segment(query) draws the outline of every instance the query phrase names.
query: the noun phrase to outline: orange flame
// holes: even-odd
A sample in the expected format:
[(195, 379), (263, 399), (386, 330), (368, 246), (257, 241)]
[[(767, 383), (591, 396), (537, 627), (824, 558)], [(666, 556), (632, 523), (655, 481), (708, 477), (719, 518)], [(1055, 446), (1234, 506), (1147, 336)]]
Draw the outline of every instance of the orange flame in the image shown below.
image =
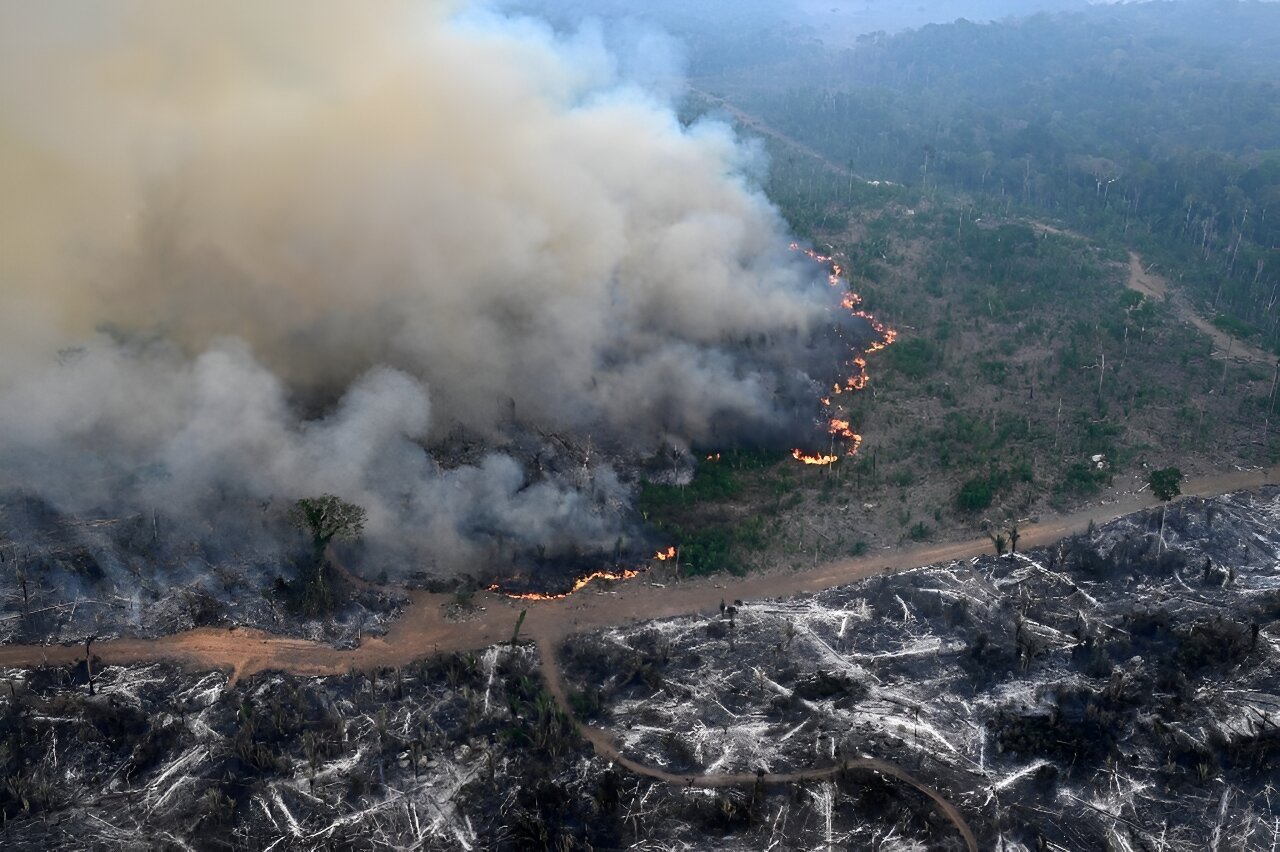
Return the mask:
[[(561, 593), (514, 593), (502, 591), (500, 585), (495, 583), (487, 587), (487, 591), (497, 593), (514, 600), (548, 601), (564, 599), (581, 590), (591, 583), (598, 580), (621, 581), (633, 579), (643, 572), (638, 569), (624, 569), (620, 571), (599, 570), (575, 580), (569, 591)], [(675, 559), (678, 550), (672, 546), (655, 553), (654, 560), (665, 561)]]
[[(859, 294), (847, 290), (841, 297), (841, 308), (866, 321), (879, 338), (866, 346), (863, 355), (855, 357), (848, 364), (854, 371), (842, 382), (833, 383), (831, 392), (819, 399), (828, 418), (828, 433), (844, 442), (844, 455), (851, 456), (859, 452), (864, 437), (852, 431), (850, 420), (836, 414), (832, 402), (846, 391), (858, 391), (866, 388), (870, 380), (865, 355), (885, 349), (897, 339), (897, 332), (886, 325), (861, 308), (862, 299)], [(791, 249), (801, 251), (812, 260), (829, 266), (828, 283), (834, 287), (840, 286), (844, 279), (844, 268), (833, 256), (823, 255), (811, 249), (803, 249), (796, 243), (791, 243)], [(807, 454), (800, 449), (793, 450), (793, 458), (807, 465), (831, 465), (841, 458), (835, 454), (833, 441), (833, 451), (828, 454)]]
[(833, 418), (830, 422), (829, 433), (851, 440), (861, 438), (851, 430), (849, 421), (837, 419)]
[(833, 455), (808, 455), (798, 448), (793, 450), (792, 454), (793, 458), (807, 465), (829, 465), (834, 463), (839, 460), (839, 456)]
[(487, 590), (493, 592), (501, 594), (508, 598), (516, 600), (557, 600), (566, 598), (584, 588), (593, 581), (600, 580), (608, 580), (615, 581), (632, 579), (640, 574), (640, 570), (625, 569), (617, 572), (603, 570), (594, 572), (576, 580), (568, 592), (560, 593), (514, 593), (502, 592), (498, 584), (490, 585)]

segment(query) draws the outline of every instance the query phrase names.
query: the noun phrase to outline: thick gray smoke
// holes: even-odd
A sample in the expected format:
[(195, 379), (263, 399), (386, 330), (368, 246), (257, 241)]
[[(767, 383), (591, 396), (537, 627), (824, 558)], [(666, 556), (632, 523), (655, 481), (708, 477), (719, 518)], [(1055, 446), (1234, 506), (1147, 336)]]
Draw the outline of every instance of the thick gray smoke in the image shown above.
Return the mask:
[[(789, 253), (780, 217), (753, 185), (760, 157), (721, 124), (680, 125), (667, 101), (635, 80), (671, 82), (649, 62), (626, 62), (591, 28), (566, 39), (535, 23), (432, 2), (120, 0), (104, 4), (0, 2), (0, 287), (0, 461), (6, 478), (68, 511), (151, 512), (213, 525), (210, 507), (332, 491), (370, 510), (369, 540), (443, 569), (470, 563), (500, 546), (610, 547), (622, 527), (628, 489), (597, 453), (538, 472), (530, 435), (558, 435), (613, 455), (786, 431), (807, 385), (801, 350), (822, 322), (827, 294), (811, 286), (815, 271)], [(461, 444), (493, 448), (441, 469)]]

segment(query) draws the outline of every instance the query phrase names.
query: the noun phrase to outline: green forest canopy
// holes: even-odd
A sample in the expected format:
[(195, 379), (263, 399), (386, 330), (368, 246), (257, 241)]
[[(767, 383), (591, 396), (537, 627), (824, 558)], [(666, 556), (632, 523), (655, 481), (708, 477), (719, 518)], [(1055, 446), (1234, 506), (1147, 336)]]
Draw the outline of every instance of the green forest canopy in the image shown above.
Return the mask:
[(794, 42), (788, 59), (698, 83), (858, 173), (927, 190), (940, 184), (971, 195), (976, 203), (1008, 212), (1049, 216), (1101, 237), (1113, 236), (1177, 273), (1209, 316), (1220, 316), (1259, 345), (1280, 349), (1280, 3), (1196, 1), (1192, 2), (1102, 5), (1079, 11), (978, 25), (964, 20), (893, 35), (871, 34), (852, 48), (825, 48), (811, 41)]

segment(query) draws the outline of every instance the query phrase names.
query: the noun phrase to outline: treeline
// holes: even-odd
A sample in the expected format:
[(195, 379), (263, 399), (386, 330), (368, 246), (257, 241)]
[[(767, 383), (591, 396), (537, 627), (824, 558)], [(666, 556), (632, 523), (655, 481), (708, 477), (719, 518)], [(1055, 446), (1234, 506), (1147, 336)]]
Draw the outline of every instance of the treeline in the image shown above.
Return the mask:
[(963, 21), (894, 35), (868, 35), (852, 50), (810, 52), (774, 68), (772, 85), (736, 88), (727, 77), (724, 85), (747, 110), (855, 172), (929, 191), (941, 186), (971, 194), (980, 206), (1061, 219), (1098, 236), (1111, 236), (1140, 249), (1183, 278), (1208, 312), (1263, 346), (1280, 347), (1280, 8), (1280, 3), (1200, 2), (1099, 6), (1086, 11), (980, 25)]

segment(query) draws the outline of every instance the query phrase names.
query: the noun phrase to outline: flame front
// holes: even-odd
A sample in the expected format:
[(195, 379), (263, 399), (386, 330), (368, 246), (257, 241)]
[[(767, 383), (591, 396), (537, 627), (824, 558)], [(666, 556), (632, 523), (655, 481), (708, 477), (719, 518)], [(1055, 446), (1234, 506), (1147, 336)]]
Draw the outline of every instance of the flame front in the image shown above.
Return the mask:
[[(819, 400), (826, 413), (828, 432), (832, 438), (832, 450), (825, 454), (808, 454), (798, 448), (793, 450), (792, 458), (806, 465), (825, 466), (833, 464), (843, 456), (856, 455), (864, 438), (853, 430), (845, 409), (834, 404), (843, 393), (865, 389), (869, 381), (865, 355), (882, 350), (896, 341), (897, 332), (889, 328), (860, 307), (863, 299), (852, 291), (844, 293), (839, 304), (852, 315), (866, 321), (880, 338), (866, 347), (864, 354), (853, 358), (847, 363), (853, 372), (841, 382), (834, 383), (831, 391)], [(506, 593), (496, 584), (489, 586), (488, 590), (516, 600), (557, 600), (566, 598), (597, 580), (619, 581), (632, 579), (642, 573), (634, 568), (617, 571), (600, 570), (576, 579), (569, 591), (562, 593)], [(843, 283), (844, 269), (833, 257), (819, 254), (792, 242), (791, 250), (801, 250), (816, 262), (829, 265), (828, 284), (837, 288)], [(662, 562), (676, 559), (677, 549), (673, 546), (655, 553), (653, 559)], [(705, 456), (708, 462), (720, 461), (720, 453)], [(836, 441), (843, 443), (842, 453), (836, 453)]]
[(807, 465), (829, 465), (839, 460), (839, 456), (835, 455), (811, 455), (805, 454), (798, 448), (793, 450), (792, 454), (795, 459)]
[[(843, 294), (840, 303), (842, 309), (849, 311), (851, 315), (865, 320), (879, 337), (867, 346), (863, 353), (847, 363), (853, 370), (843, 381), (833, 384), (831, 392), (819, 399), (828, 420), (828, 432), (832, 437), (832, 450), (826, 454), (809, 454), (798, 448), (793, 450), (792, 457), (803, 464), (823, 466), (834, 464), (843, 456), (854, 456), (860, 448), (863, 440), (861, 435), (853, 431), (845, 409), (841, 407), (838, 412), (834, 404), (843, 393), (864, 390), (870, 381), (865, 355), (882, 350), (893, 343), (898, 334), (861, 308), (862, 300), (859, 294), (850, 291)], [(829, 265), (828, 283), (833, 287), (840, 287), (844, 279), (844, 269), (832, 256), (822, 255), (810, 249), (804, 249), (792, 242), (791, 249), (801, 251), (816, 262)], [(843, 452), (838, 454), (835, 445), (837, 441), (843, 442)]]
[[(639, 569), (624, 569), (620, 571), (599, 570), (575, 580), (569, 591), (561, 593), (518, 593), (504, 592), (499, 584), (493, 584), (487, 587), (487, 591), (497, 593), (514, 600), (557, 600), (564, 599), (581, 590), (591, 583), (598, 580), (621, 581), (633, 579), (643, 572)], [(659, 561), (673, 560), (677, 554), (677, 548), (672, 546), (655, 553), (653, 558)]]
[(563, 593), (515, 593), (503, 592), (498, 584), (494, 584), (488, 587), (488, 591), (502, 594), (506, 597), (517, 600), (557, 600), (566, 598), (584, 588), (595, 580), (609, 580), (616, 581), (632, 579), (640, 574), (640, 570), (630, 569), (624, 569), (618, 572), (603, 570), (597, 571), (575, 580), (570, 590)]

